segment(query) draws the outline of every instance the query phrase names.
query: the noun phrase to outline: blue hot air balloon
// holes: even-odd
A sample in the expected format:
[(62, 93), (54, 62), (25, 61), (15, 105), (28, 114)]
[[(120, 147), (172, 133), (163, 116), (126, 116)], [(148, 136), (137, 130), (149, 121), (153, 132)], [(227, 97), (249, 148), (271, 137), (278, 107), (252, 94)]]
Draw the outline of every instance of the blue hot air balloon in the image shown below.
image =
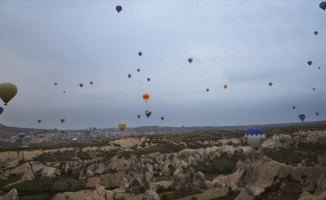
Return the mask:
[(2, 113), (4, 109), (1, 107), (0, 108), (0, 115)]
[(264, 141), (266, 137), (266, 135), (262, 129), (260, 128), (250, 128), (246, 130), (245, 135), (246, 142), (252, 147), (257, 150), (261, 145)]
[(299, 119), (303, 122), (305, 118), (305, 115), (304, 114), (300, 114), (299, 117)]

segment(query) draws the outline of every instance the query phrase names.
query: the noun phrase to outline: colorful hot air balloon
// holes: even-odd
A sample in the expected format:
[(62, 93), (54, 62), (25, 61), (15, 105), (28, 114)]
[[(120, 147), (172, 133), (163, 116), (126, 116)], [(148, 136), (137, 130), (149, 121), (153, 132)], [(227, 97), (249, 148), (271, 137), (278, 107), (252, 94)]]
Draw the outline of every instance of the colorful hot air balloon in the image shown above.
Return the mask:
[(148, 82), (150, 81), (150, 78), (147, 78)]
[(319, 116), (319, 112), (315, 112), (316, 116)]
[(312, 64), (312, 61), (308, 61), (307, 64), (310, 65)]
[(164, 117), (161, 117), (161, 120), (164, 120)]
[(303, 122), (305, 118), (305, 115), (304, 114), (300, 114), (299, 117), (299, 119)]
[(3, 101), (5, 104), (3, 105), (7, 105), (7, 104), (10, 100), (14, 98), (17, 93), (18, 88), (17, 90), (16, 84), (15, 86), (14, 84), (5, 82), (6, 83), (1, 83), (0, 86), (0, 97)]
[(271, 82), (269, 82), (269, 86), (272, 86), (273, 83)]
[(83, 84), (81, 83), (78, 85), (81, 87), (83, 87)]
[(192, 58), (188, 58), (188, 62), (191, 64), (193, 60)]
[(152, 111), (146, 110), (145, 113), (145, 115), (149, 118), (152, 113), (150, 112)]
[(137, 69), (137, 72), (141, 71), (139, 70), (141, 69)]
[(245, 135), (246, 142), (252, 147), (257, 150), (261, 145), (264, 141), (266, 137), (266, 135), (262, 129), (260, 128), (250, 128), (246, 130)]
[(150, 97), (149, 94), (145, 93), (144, 95), (143, 93), (143, 99), (146, 103), (148, 101)]
[(318, 31), (315, 31), (314, 34), (317, 35), (318, 35)]
[(137, 116), (138, 120), (141, 116), (139, 113)]
[(209, 88), (207, 88), (206, 90), (208, 93), (209, 89)]
[(131, 78), (132, 75), (130, 74), (128, 74), (128, 78)]
[(64, 123), (65, 119), (63, 118), (59, 120), (62, 121), (60, 122)]
[(1, 106), (0, 109), (0, 115), (4, 110)]
[(120, 123), (119, 126), (120, 131), (123, 132), (125, 130), (126, 126), (126, 124), (124, 123)]
[(292, 106), (293, 110), (297, 107), (296, 106)]
[(41, 120), (38, 120), (38, 123), (41, 123)]
[(122, 6), (118, 5), (117, 7), (116, 5), (116, 10), (118, 13), (121, 12), (122, 8)]
[(324, 1), (320, 3), (319, 6), (319, 7), (325, 11), (326, 7), (326, 1)]
[(226, 85), (224, 85), (224, 87), (226, 90), (228, 86)]
[(90, 81), (90, 85), (94, 84), (92, 83), (94, 82)]
[(142, 52), (138, 52), (138, 55), (141, 56), (142, 56)]

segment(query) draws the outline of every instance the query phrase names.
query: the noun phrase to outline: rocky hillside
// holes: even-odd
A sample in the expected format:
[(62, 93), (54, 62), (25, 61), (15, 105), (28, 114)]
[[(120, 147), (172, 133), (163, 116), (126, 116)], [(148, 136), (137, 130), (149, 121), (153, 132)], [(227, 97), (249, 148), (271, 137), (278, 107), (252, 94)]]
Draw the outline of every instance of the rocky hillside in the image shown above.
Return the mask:
[[(293, 199), (307, 199), (312, 196), (323, 195), (326, 188), (326, 126), (307, 126), (303, 129), (299, 127), (275, 128), (270, 128), (266, 130), (268, 137), (258, 152), (243, 142), (243, 130), (224, 131), (220, 130), (199, 131), (182, 134), (168, 134), (137, 136), (111, 140), (107, 140), (93, 144), (73, 144), (57, 148), (52, 147), (44, 148), (32, 148), (9, 150), (0, 152), (0, 186), (4, 194), (16, 188), (19, 195), (25, 199), (59, 199), (60, 195), (73, 197), (83, 192), (85, 198), (96, 194), (104, 198), (142, 199), (146, 191), (155, 191), (161, 199), (181, 199), (194, 197), (201, 199), (216, 199), (220, 196), (234, 196), (238, 199), (284, 199), (289, 196)], [(147, 195), (155, 196), (153, 192), (147, 192)]]

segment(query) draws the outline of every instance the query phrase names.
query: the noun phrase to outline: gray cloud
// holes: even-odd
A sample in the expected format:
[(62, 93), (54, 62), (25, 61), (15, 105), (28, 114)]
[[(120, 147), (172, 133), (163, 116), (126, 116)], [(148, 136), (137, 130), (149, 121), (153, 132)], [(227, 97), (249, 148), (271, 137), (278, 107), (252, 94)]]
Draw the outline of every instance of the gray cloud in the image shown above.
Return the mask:
[[(0, 82), (14, 82), (19, 90), (17, 95), (5, 108), (1, 116), (1, 123), (12, 126), (69, 129), (96, 127), (116, 127), (122, 120), (130, 127), (149, 125), (176, 126), (256, 124), (298, 122), (298, 114), (305, 113), (308, 121), (325, 120), (326, 108), (324, 104), (326, 95), (325, 82), (325, 43), (326, 35), (325, 14), (316, 3), (307, 0), (299, 1), (261, 1), (251, 0), (241, 4), (236, 1), (191, 1), (187, 0), (171, 1), (137, 1), (119, 2), (124, 9), (118, 14), (115, 10), (116, 2), (94, 1), (0, 1)], [(143, 92), (151, 95), (149, 102), (145, 103), (142, 99)], [(154, 113), (148, 120), (143, 113), (148, 109)], [(319, 118), (313, 114), (317, 111), (321, 112)], [(193, 58), (193, 62), (189, 65), (187, 58)], [(319, 30), (318, 36), (313, 35), (314, 30)], [(63, 124), (59, 121), (62, 117), (67, 121)], [(308, 60), (314, 61), (311, 66), (307, 65)], [(137, 114), (142, 114), (141, 120), (136, 118)], [(298, 109), (292, 110), (291, 105), (296, 105)], [(139, 51), (143, 52), (142, 57), (137, 56)], [(37, 119), (42, 119), (42, 123), (38, 124)], [(83, 87), (79, 88), (79, 83), (84, 83)], [(222, 88), (224, 84), (228, 85), (227, 89)], [(165, 117), (164, 121), (160, 120), (161, 115)], [(272, 88), (267, 84), (273, 82)], [(138, 74), (137, 68), (142, 69)], [(126, 77), (130, 73), (132, 78)]]

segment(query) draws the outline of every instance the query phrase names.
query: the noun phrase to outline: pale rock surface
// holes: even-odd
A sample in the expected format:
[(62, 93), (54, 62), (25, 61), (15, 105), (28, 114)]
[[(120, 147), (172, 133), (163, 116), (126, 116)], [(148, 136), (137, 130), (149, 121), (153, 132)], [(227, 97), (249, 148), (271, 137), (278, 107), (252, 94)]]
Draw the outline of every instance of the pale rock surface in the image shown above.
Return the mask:
[(121, 189), (128, 189), (129, 187), (129, 182), (127, 178), (123, 177), (121, 180), (119, 187)]
[[(126, 177), (126, 173), (123, 171), (119, 171), (119, 172), (112, 174), (111, 173), (105, 174), (100, 175), (100, 177), (102, 181), (104, 187), (107, 188), (112, 188), (119, 187), (121, 179), (124, 177)], [(129, 178), (128, 176), (127, 179)]]
[(43, 154), (42, 150), (35, 150), (31, 151), (22, 151), (23, 155), (23, 159), (26, 163), (26, 161), (31, 161), (36, 157), (41, 155), (42, 154)]
[(303, 192), (300, 196), (298, 200), (326, 200), (326, 191), (323, 192), (317, 195), (312, 195), (311, 193), (307, 192)]
[(102, 174), (106, 172), (106, 165), (104, 163), (100, 163), (100, 165), (99, 163), (95, 171), (95, 174)]
[(11, 168), (17, 166), (19, 161), (18, 158), (18, 153), (15, 151), (8, 151), (6, 152), (0, 152), (0, 168), (4, 169), (9, 168)]
[(169, 162), (165, 162), (163, 166), (162, 175), (167, 176), (171, 175), (170, 174), (170, 170), (168, 166), (169, 166)]
[(0, 200), (18, 200), (19, 198), (17, 190), (15, 188), (11, 190), (7, 193), (7, 194), (1, 197), (0, 196)]
[(33, 180), (35, 177), (34, 173), (33, 173), (31, 165), (27, 162), (9, 171), (9, 174), (14, 174), (21, 175), (22, 173), (23, 177), (22, 175), (22, 180)]
[(254, 200), (254, 196), (253, 196), (245, 190), (242, 190), (240, 193), (234, 200)]
[(61, 175), (61, 171), (58, 169), (52, 167), (48, 167), (39, 162), (35, 161), (30, 161), (31, 167), (32, 165), (32, 170), (34, 174), (43, 177), (54, 177), (58, 175)]
[(102, 184), (102, 181), (100, 177), (91, 177), (87, 179), (86, 186), (87, 188), (92, 187), (94, 187), (99, 184)]
[(151, 190), (147, 190), (144, 195), (143, 194), (142, 200), (160, 200), (160, 197), (159, 196), (155, 191)]
[(74, 200), (104, 200), (113, 199), (111, 194), (109, 194), (102, 185), (99, 184), (95, 186), (96, 187), (92, 190), (83, 190), (76, 192), (69, 192), (59, 193), (53, 196), (52, 200), (67, 200), (65, 199)]
[(174, 176), (178, 174), (183, 174), (184, 172), (183, 173), (183, 168), (180, 166), (174, 171), (173, 176)]

